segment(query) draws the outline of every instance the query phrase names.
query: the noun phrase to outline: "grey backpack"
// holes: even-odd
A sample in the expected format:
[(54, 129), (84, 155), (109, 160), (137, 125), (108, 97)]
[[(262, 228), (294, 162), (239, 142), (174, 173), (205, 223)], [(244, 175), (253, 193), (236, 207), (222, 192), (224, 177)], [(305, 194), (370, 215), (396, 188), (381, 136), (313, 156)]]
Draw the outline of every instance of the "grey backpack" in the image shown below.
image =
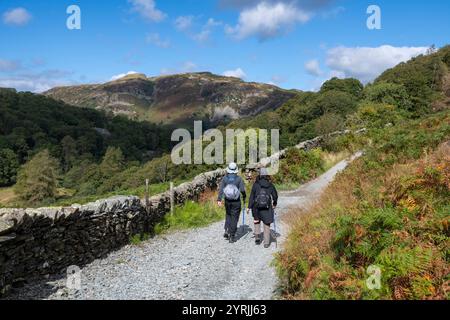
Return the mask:
[(232, 176), (227, 176), (225, 181), (226, 185), (223, 191), (225, 196), (225, 199), (231, 201), (236, 201), (240, 199), (240, 191), (238, 187), (236, 186), (235, 182), (237, 178), (238, 177)]
[(261, 188), (258, 195), (256, 196), (255, 201), (257, 209), (263, 210), (267, 210), (271, 208), (272, 202), (272, 198), (270, 194), (269, 195), (269, 191), (267, 188), (261, 187)]

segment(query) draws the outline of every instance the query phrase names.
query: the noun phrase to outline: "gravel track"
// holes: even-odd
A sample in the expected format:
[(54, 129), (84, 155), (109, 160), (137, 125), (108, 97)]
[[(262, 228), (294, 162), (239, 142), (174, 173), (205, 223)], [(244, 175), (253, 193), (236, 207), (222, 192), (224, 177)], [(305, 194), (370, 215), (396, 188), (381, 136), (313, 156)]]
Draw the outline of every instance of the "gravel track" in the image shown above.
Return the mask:
[(14, 291), (8, 299), (44, 299), (145, 300), (185, 299), (196, 300), (210, 299), (215, 300), (266, 300), (276, 298), (277, 278), (275, 271), (271, 264), (274, 255), (282, 246), (289, 229), (283, 221), (282, 216), (289, 208), (307, 206), (317, 199), (325, 188), (334, 178), (337, 173), (345, 168), (349, 162), (361, 154), (357, 154), (351, 159), (341, 162), (319, 178), (304, 185), (295, 191), (281, 194), (277, 211), (278, 249), (274, 241), (269, 249), (254, 244), (253, 231), (253, 219), (246, 214), (246, 226), (239, 227), (238, 236), (239, 240), (232, 245), (223, 239), (223, 222), (213, 224), (204, 228), (178, 232), (156, 237), (137, 246), (130, 245), (110, 254), (107, 258), (95, 261), (83, 268), (81, 273), (82, 289), (75, 293), (65, 288), (66, 278), (62, 276), (44, 280)]

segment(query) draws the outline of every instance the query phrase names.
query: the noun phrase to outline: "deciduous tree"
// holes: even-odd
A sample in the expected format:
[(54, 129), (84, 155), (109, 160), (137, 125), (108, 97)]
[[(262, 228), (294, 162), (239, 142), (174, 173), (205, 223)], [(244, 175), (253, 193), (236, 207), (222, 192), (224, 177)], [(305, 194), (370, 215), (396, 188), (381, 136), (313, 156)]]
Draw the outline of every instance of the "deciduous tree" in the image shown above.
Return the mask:
[(57, 160), (51, 157), (48, 150), (43, 150), (36, 155), (20, 169), (18, 176), (17, 183), (15, 187), (15, 191), (19, 198), (29, 204), (37, 204), (42, 201), (55, 199), (57, 195), (57, 180), (59, 168)]

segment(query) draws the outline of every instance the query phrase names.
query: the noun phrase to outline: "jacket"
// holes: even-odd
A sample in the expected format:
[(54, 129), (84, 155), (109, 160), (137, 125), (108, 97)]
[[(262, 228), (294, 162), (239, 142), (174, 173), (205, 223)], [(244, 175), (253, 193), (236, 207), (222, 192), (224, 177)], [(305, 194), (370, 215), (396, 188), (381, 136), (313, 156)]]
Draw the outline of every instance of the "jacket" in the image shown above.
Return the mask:
[[(274, 211), (273, 207), (277, 207), (278, 198), (278, 194), (273, 184), (265, 177), (258, 177), (252, 188), (249, 201), (249, 209), (251, 209), (255, 220), (263, 220), (264, 224), (269, 225), (274, 222)], [(257, 195), (259, 194), (262, 188), (266, 188), (272, 199), (273, 206), (266, 210), (262, 210), (257, 208), (255, 203)]]
[[(242, 197), (244, 200), (245, 203), (246, 196), (246, 192), (245, 185), (241, 177), (240, 177), (236, 175), (235, 174), (236, 178), (234, 181), (234, 183), (241, 193)], [(226, 186), (228, 183), (227, 179), (230, 175), (231, 174), (227, 174), (222, 180), (219, 188), (218, 201), (222, 201), (224, 198), (224, 190)], [(240, 201), (240, 198), (239, 200), (236, 201)]]

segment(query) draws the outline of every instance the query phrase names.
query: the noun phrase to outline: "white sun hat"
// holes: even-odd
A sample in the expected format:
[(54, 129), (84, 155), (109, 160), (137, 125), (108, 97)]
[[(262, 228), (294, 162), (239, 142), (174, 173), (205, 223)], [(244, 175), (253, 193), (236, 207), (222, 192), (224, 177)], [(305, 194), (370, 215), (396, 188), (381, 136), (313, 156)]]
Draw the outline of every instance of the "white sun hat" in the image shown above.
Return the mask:
[(230, 174), (237, 174), (239, 171), (238, 167), (236, 163), (230, 163), (227, 169), (227, 173)]

